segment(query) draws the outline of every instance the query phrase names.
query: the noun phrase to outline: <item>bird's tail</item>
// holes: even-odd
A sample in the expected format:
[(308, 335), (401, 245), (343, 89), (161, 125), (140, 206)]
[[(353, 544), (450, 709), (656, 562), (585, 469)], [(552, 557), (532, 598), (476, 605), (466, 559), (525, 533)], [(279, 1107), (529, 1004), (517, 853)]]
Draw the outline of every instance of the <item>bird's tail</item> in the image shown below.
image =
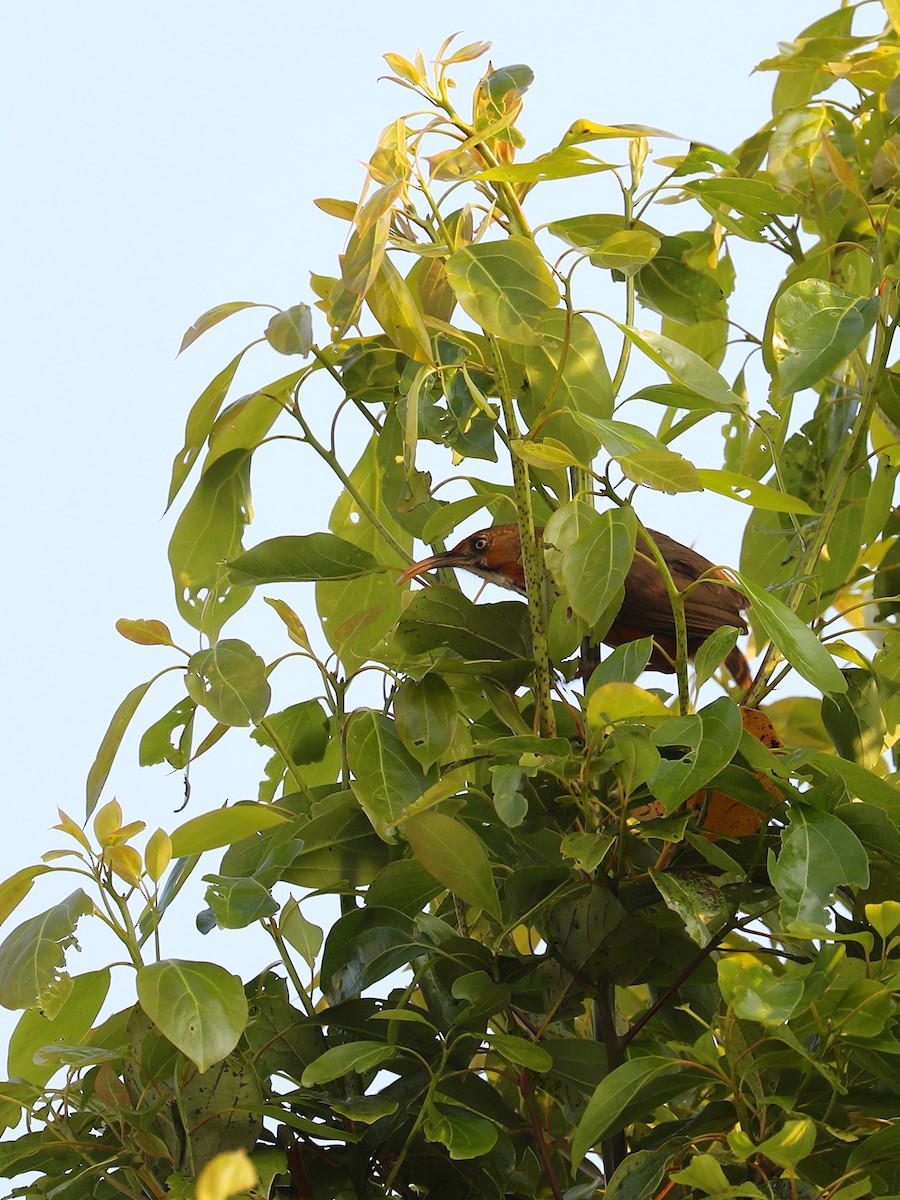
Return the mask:
[(748, 662), (741, 650), (735, 647), (725, 659), (725, 665), (739, 686), (745, 689), (750, 687), (752, 679)]

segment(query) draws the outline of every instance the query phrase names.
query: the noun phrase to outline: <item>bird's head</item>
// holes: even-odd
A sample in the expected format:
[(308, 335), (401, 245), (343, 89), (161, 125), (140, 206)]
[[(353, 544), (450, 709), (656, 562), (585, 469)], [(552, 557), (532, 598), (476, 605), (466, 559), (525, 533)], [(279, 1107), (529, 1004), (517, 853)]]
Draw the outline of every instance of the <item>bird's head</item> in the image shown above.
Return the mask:
[(525, 594), (524, 572), (520, 561), (521, 546), (518, 528), (516, 524), (503, 524), (481, 530), (465, 538), (452, 549), (414, 563), (399, 578), (398, 583), (402, 583), (429, 570), (444, 568), (459, 568), (467, 570), (496, 585)]

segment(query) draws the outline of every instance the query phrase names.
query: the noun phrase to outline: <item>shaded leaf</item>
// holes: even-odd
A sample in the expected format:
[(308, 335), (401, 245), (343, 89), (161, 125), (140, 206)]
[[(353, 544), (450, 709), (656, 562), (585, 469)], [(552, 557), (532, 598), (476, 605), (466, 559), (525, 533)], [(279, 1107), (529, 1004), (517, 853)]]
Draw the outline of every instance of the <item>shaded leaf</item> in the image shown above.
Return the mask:
[(775, 595), (759, 587), (742, 573), (734, 572), (751, 602), (754, 620), (792, 666), (815, 687), (826, 693), (841, 693), (847, 690), (846, 680), (829, 653), (811, 629)]
[(483, 909), (499, 919), (499, 901), (489, 861), (483, 843), (468, 827), (443, 813), (430, 811), (408, 819), (403, 827), (416, 860), (445, 887), (471, 905)]

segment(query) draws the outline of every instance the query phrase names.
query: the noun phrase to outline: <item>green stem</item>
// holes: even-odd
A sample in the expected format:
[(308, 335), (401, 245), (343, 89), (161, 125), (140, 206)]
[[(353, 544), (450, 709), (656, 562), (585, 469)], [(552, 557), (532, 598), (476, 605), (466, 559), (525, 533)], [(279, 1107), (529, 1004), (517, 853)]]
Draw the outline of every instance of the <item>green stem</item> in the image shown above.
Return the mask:
[(427, 1116), (432, 1099), (443, 1073), (449, 1054), (449, 1047), (445, 1046), (442, 1051), (441, 1058), (437, 1068), (432, 1074), (421, 1108), (398, 1155), (397, 1156), (385, 1181), (383, 1191), (386, 1197), (389, 1193), (391, 1188)]
[(294, 985), (300, 1000), (308, 1016), (313, 1017), (315, 1013), (315, 1009), (308, 992), (301, 980), (288, 951), (283, 938), (274, 919), (270, 917), (262, 920), (263, 928), (269, 933), (277, 947), (286, 971)]
[(305, 440), (323, 460), (327, 463), (354, 501), (361, 514), (368, 520), (387, 544), (398, 553), (405, 562), (412, 562), (410, 552), (396, 540), (377, 515), (341, 466), (335, 455), (319, 442), (303, 417), (299, 405), (295, 404), (290, 411), (303, 430)]
[[(622, 386), (630, 359), (631, 347), (631, 342), (629, 338), (623, 336), (623, 343), (618, 364), (612, 380), (612, 394), (614, 402)], [(636, 288), (635, 287), (634, 276), (629, 274), (626, 278), (626, 300), (625, 325), (632, 326), (634, 322)], [(625, 223), (623, 228), (628, 229), (632, 228), (635, 182), (631, 186), (624, 190), (624, 215)]]
[(314, 799), (313, 793), (296, 765), (292, 760), (287, 749), (277, 734), (268, 718), (262, 718), (258, 725), (266, 734), (271, 741), (277, 753), (281, 756), (287, 771), (301, 793), (312, 803)]
[[(688, 647), (685, 608), (685, 597), (677, 588), (667, 562), (649, 532), (640, 520), (636, 518), (640, 532), (655, 562), (665, 587), (672, 610), (676, 637), (676, 650), (675, 669), (678, 687), (679, 711), (682, 716), (690, 713), (691, 707), (688, 677)], [(642, 552), (639, 546), (635, 553)]]
[[(881, 305), (871, 360), (869, 364), (860, 406), (851, 434), (844, 439), (831, 465), (830, 474), (830, 492), (822, 514), (806, 547), (797, 570), (797, 576), (787, 599), (787, 606), (795, 613), (799, 607), (805, 594), (809, 578), (814, 572), (820, 555), (827, 542), (841, 507), (849, 478), (865, 456), (869, 428), (876, 405), (878, 384), (886, 367), (896, 323), (893, 317), (895, 283), (886, 279), (881, 296)], [(769, 690), (768, 683), (781, 657), (776, 647), (770, 645), (766, 651), (762, 664), (743, 702), (746, 707), (756, 707)]]
[[(548, 737), (556, 737), (556, 719), (552, 703), (551, 682), (547, 634), (542, 595), (543, 570), (540, 552), (535, 534), (528, 467), (513, 451), (511, 457), (514, 490), (521, 547), (521, 560), (524, 572), (530, 627), (535, 665), (535, 691), (542, 735)], [(516, 417), (510, 389), (499, 348), (491, 338), (494, 351), (495, 367), (505, 425), (511, 448), (521, 436)]]

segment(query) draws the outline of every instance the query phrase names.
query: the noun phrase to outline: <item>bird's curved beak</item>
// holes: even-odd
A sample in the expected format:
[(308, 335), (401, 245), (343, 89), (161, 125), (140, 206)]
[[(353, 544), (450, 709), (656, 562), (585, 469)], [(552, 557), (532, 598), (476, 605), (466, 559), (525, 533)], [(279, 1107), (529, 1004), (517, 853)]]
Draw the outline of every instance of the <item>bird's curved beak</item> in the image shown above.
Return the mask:
[(468, 565), (468, 559), (463, 555), (454, 551), (446, 551), (416, 562), (401, 573), (396, 582), (399, 585), (409, 581), (425, 572), (435, 569), (445, 568), (464, 567)]

